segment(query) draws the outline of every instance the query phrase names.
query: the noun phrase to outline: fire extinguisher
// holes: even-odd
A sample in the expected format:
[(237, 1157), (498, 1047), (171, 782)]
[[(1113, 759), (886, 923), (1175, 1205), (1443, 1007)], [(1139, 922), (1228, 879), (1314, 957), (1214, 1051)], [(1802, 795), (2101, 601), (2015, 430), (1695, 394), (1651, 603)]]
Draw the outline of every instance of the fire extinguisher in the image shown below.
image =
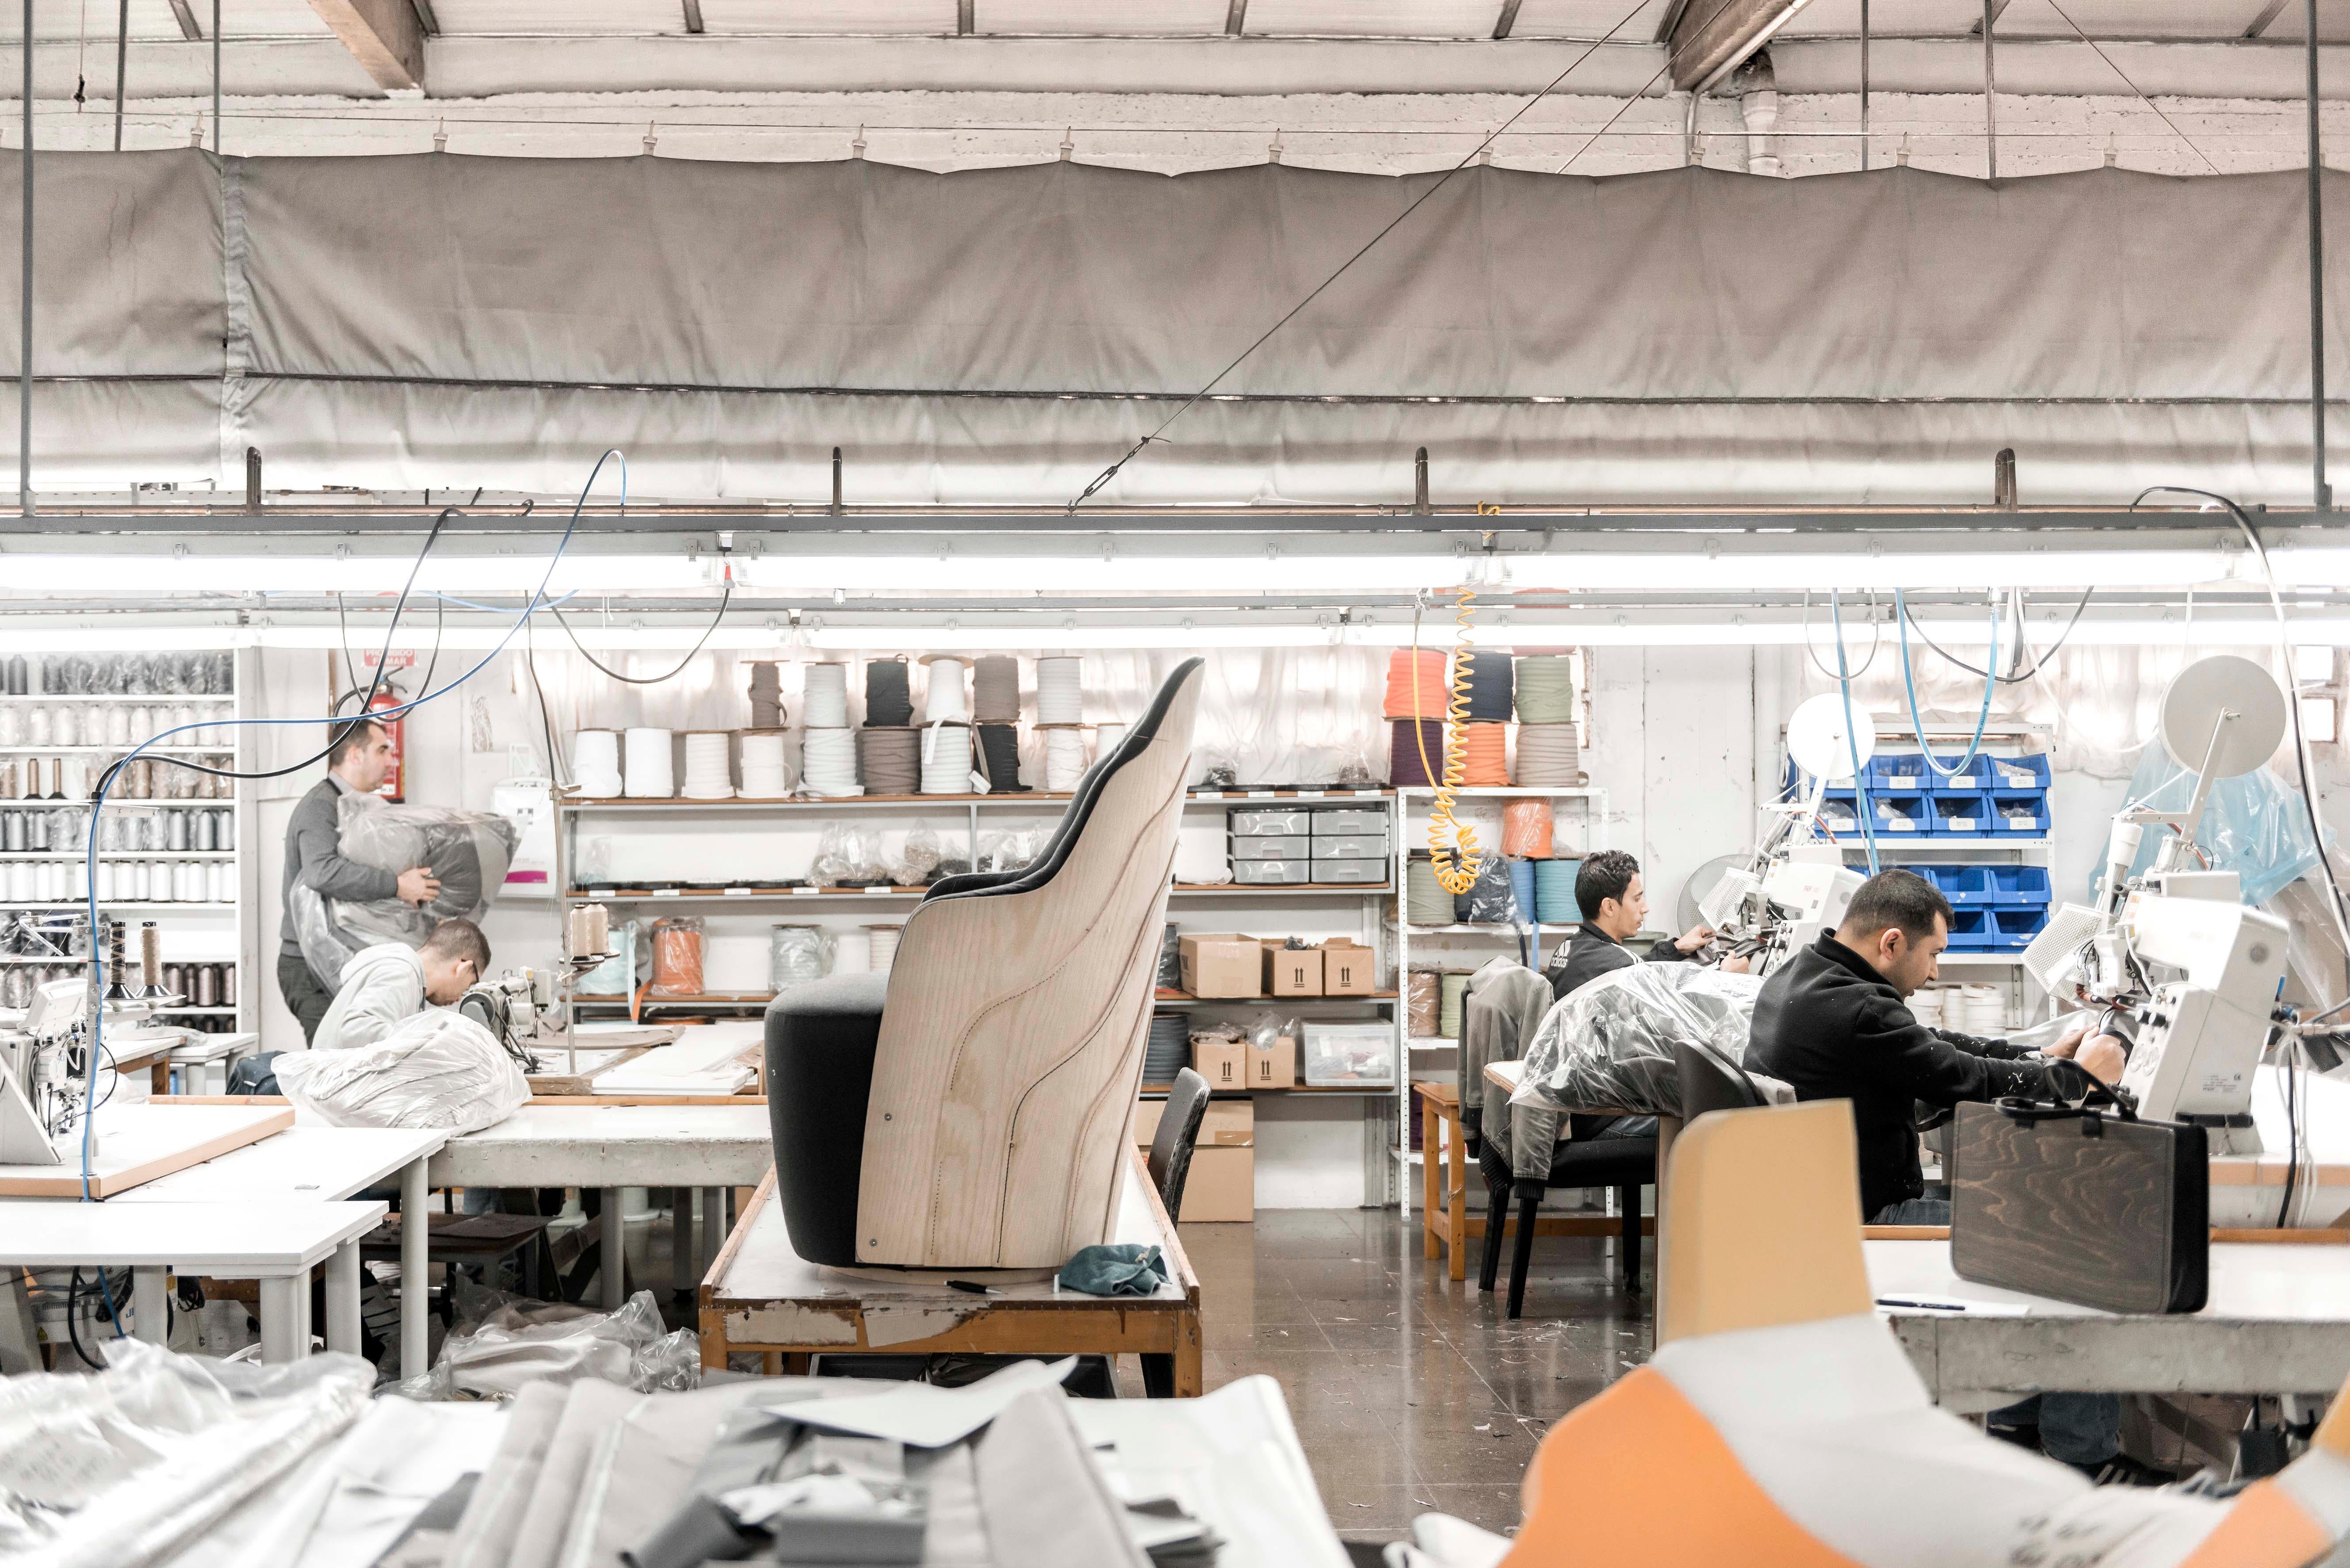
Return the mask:
[[(405, 717), (376, 720), (387, 733), (390, 749), (390, 763), (385, 779), (377, 793), (391, 804), (404, 804), (404, 733)], [(369, 703), (369, 712), (402, 707), (407, 700), (400, 689), (387, 677)]]

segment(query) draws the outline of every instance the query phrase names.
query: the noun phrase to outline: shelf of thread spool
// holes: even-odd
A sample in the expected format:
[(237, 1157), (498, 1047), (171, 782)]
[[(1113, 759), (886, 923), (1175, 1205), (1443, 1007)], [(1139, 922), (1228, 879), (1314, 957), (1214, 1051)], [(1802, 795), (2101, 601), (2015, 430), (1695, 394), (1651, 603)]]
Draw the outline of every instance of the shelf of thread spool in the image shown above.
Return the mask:
[[(171, 860), (181, 861), (224, 861), (236, 859), (236, 851), (119, 850), (100, 849), (99, 857), (102, 861)], [(87, 860), (84, 850), (64, 851), (0, 851), (0, 860), (60, 861), (78, 862)]]
[(1066, 804), (1071, 794), (1033, 791), (975, 794), (910, 794), (764, 798), (732, 797), (710, 800), (627, 798), (571, 799), (558, 802), (558, 809), (568, 812), (670, 813), (724, 811), (835, 811), (885, 807), (900, 810), (910, 806), (978, 806), (1032, 807), (1040, 804)]
[[(201, 798), (142, 799), (115, 796), (109, 798), (109, 807), (118, 809), (180, 808), (186, 809), (226, 810), (234, 805), (234, 801), (220, 797)], [(44, 797), (0, 799), (0, 811), (13, 809), (50, 811), (62, 808), (87, 807), (90, 803), (87, 800), (61, 800)]]
[[(130, 901), (101, 898), (98, 901), (101, 914), (128, 909), (177, 911), (202, 910), (234, 910), (238, 907), (234, 901), (200, 901), (143, 900)], [(0, 909), (86, 910), (89, 901), (83, 899), (62, 901), (28, 901), (0, 898)]]

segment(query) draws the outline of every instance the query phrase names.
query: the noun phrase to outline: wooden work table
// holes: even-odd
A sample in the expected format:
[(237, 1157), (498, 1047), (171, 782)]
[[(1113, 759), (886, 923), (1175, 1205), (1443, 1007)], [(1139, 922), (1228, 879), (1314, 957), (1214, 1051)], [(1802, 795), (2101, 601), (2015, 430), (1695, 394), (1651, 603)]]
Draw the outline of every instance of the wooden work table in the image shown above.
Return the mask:
[(1174, 1393), (1183, 1398), (1202, 1393), (1200, 1285), (1138, 1154), (1131, 1151), (1111, 1239), (1159, 1247), (1170, 1281), (1149, 1297), (1100, 1297), (1058, 1291), (1052, 1280), (1000, 1285), (998, 1294), (981, 1296), (920, 1281), (881, 1282), (807, 1262), (794, 1252), (769, 1173), (699, 1288), (703, 1366), (722, 1368), (732, 1351), (761, 1351), (770, 1370), (805, 1373), (812, 1355), (894, 1354), (1167, 1355), (1174, 1359)]

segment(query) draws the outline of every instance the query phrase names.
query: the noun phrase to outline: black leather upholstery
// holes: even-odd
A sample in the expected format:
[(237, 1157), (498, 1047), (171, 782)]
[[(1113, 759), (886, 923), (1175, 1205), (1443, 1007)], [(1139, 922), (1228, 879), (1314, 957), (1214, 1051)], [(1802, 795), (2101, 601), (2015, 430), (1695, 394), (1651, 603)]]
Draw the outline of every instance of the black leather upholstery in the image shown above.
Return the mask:
[(1200, 1128), (1210, 1100), (1210, 1086), (1204, 1077), (1190, 1067), (1180, 1069), (1171, 1086), (1147, 1158), (1147, 1168), (1170, 1220), (1178, 1219)]
[(863, 1143), (870, 1086), (888, 982), (886, 974), (833, 976), (785, 992), (768, 1005), (764, 1028), (768, 1110), (776, 1166), (776, 1187), (794, 1250), (805, 1260), (834, 1267), (855, 1264)]

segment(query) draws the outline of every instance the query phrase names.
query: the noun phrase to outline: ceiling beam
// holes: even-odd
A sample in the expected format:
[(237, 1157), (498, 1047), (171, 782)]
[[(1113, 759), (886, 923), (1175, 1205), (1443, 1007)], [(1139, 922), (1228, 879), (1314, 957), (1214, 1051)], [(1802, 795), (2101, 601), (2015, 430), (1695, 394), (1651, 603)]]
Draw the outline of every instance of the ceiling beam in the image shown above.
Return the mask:
[(705, 31), (704, 23), (700, 0), (682, 0), (683, 25), (687, 33), (699, 35)]
[(2283, 9), (2287, 0), (2268, 0), (2262, 8), (2247, 27), (2243, 35), (2247, 38), (2261, 38)]
[(421, 90), (424, 85), (423, 30), (411, 0), (310, 0), (311, 6), (378, 86), (388, 91), (406, 89)]
[(185, 41), (201, 41), (203, 35), (200, 26), (192, 8), (191, 0), (168, 0)]
[(1805, 4), (1807, 0), (1723, 0), (1720, 5), (1683, 8), (1669, 37), (1672, 87), (1677, 90), (1701, 89), (1712, 86), (1766, 43)]
[(1521, 8), (1522, 0), (1503, 0), (1492, 37), (1496, 41), (1506, 39), (1510, 35)]

